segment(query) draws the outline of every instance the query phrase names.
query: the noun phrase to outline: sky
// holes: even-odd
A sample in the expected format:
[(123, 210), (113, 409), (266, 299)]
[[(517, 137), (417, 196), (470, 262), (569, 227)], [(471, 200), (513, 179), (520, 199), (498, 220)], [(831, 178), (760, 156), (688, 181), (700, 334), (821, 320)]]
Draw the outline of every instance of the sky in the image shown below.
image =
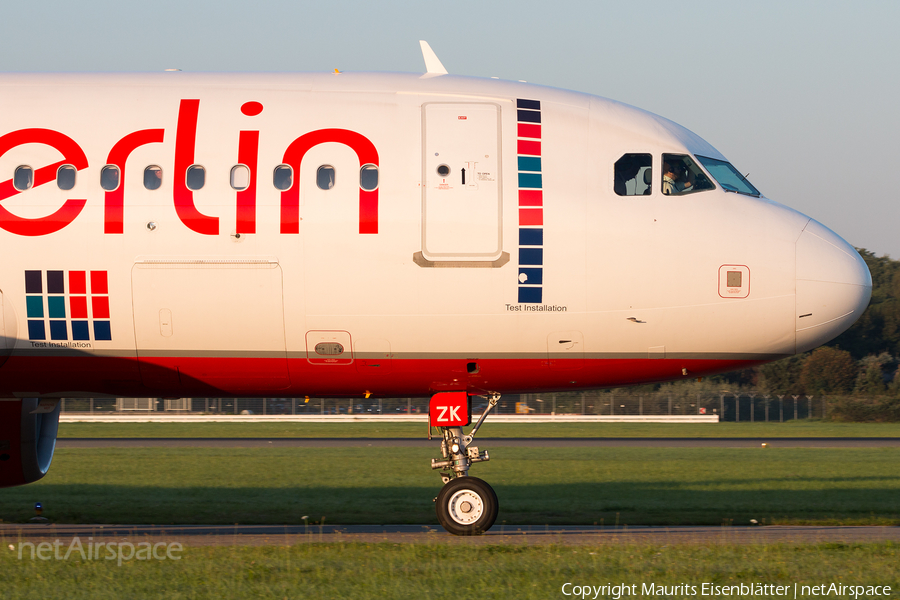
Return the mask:
[(694, 131), (720, 150), (765, 195), (819, 220), (856, 246), (900, 259), (900, 145), (900, 1), (710, 1), (496, 0), (415, 1), (303, 0), (156, 0), (150, 4), (108, 0), (31, 0), (5, 6), (0, 26), (0, 70), (18, 72), (139, 72), (178, 68), (187, 71), (425, 71), (418, 40), (427, 40), (450, 73), (525, 81), (610, 97), (667, 117)]

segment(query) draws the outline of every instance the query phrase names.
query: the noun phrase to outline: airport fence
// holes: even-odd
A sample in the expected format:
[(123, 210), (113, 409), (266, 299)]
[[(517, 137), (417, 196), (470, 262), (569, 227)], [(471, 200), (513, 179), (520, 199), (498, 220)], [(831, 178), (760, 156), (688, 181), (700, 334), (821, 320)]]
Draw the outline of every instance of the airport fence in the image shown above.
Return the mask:
[[(827, 417), (829, 400), (823, 396), (775, 394), (707, 394), (685, 395), (657, 393), (578, 392), (573, 393), (505, 395), (501, 398), (495, 412), (504, 415), (580, 415), (643, 416), (678, 415), (717, 415), (721, 421), (742, 422), (782, 422), (794, 420)], [(171, 399), (150, 398), (63, 398), (61, 411), (68, 414), (89, 413), (211, 415), (408, 415), (427, 414), (428, 398), (351, 399), (341, 398), (188, 398)], [(487, 405), (487, 398), (475, 396), (473, 400), (473, 414), (480, 414)]]

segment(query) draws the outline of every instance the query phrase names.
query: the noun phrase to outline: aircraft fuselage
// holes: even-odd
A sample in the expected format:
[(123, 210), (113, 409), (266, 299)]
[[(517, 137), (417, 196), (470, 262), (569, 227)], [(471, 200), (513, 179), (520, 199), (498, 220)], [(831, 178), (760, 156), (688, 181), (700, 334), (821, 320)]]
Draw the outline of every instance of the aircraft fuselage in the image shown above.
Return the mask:
[[(442, 391), (495, 392), (588, 389), (701, 376), (788, 356), (818, 346), (850, 326), (866, 306), (872, 285), (867, 268), (853, 248), (824, 226), (781, 204), (724, 186), (718, 164), (727, 159), (698, 136), (661, 117), (602, 98), (532, 85), (446, 76), (425, 78), (400, 74), (205, 75), (165, 73), (145, 75), (5, 75), (0, 78), (0, 297), (0, 394), (7, 397), (97, 396), (426, 396)], [(665, 172), (672, 162), (692, 166), (675, 194)]]

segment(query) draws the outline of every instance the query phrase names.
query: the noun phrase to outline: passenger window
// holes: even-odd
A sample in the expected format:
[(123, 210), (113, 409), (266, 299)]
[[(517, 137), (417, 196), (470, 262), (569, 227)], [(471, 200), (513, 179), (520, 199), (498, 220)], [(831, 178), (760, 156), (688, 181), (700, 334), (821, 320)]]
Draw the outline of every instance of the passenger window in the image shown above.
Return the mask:
[(19, 191), (24, 191), (31, 188), (33, 185), (33, 170), (27, 166), (18, 166), (14, 173), (14, 181), (13, 181), (15, 189)]
[(231, 171), (230, 182), (233, 189), (240, 191), (246, 190), (250, 185), (250, 171), (248, 167), (244, 165), (235, 165)]
[(370, 164), (366, 164), (360, 170), (360, 186), (363, 190), (368, 191), (375, 190), (378, 186), (378, 170), (377, 166)]
[(290, 189), (292, 185), (292, 168), (287, 165), (278, 165), (273, 172), (273, 184), (275, 188), (282, 191)]
[(196, 191), (202, 189), (205, 184), (205, 171), (204, 167), (197, 165), (193, 165), (188, 168), (186, 175), (186, 184), (189, 190)]
[(102, 189), (109, 191), (115, 190), (119, 185), (119, 175), (120, 175), (118, 167), (110, 165), (101, 168), (101, 172), (100, 176)]
[(150, 190), (156, 190), (161, 187), (162, 179), (162, 170), (159, 166), (151, 165), (144, 170), (143, 180), (145, 189)]
[(615, 164), (614, 189), (615, 193), (620, 196), (626, 196), (649, 195), (652, 190), (652, 156), (648, 154), (624, 154)]
[(686, 155), (665, 154), (662, 156), (663, 162), (661, 188), (664, 195), (678, 195), (714, 189), (716, 188), (692, 158)]
[(74, 189), (76, 178), (76, 170), (74, 166), (70, 165), (62, 165), (57, 172), (57, 184), (59, 189), (68, 191)]
[(335, 168), (329, 165), (322, 165), (317, 171), (317, 177), (316, 181), (319, 188), (323, 190), (328, 190), (333, 188), (335, 184)]

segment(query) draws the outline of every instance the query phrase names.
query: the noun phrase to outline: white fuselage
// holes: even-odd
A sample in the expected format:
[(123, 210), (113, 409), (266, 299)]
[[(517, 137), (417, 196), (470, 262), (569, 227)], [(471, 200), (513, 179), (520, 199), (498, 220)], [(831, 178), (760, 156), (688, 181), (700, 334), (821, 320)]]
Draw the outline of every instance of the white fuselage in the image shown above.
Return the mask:
[[(696, 376), (787, 356), (819, 345), (851, 326), (866, 306), (872, 284), (867, 268), (853, 248), (821, 224), (767, 199), (714, 188), (674, 197), (662, 194), (663, 154), (726, 158), (696, 135), (665, 119), (603, 98), (524, 84), (464, 78), (391, 74), (201, 75), (168, 73), (147, 75), (7, 75), (0, 77), (0, 289), (2, 299), (0, 393), (7, 396), (114, 395), (426, 395), (446, 390), (503, 392), (601, 387)], [(616, 161), (628, 153), (652, 155), (649, 194), (621, 196), (614, 191)], [(33, 171), (33, 187), (16, 190), (15, 173), (23, 165)], [(118, 188), (101, 188), (102, 169), (119, 168)], [(162, 169), (159, 189), (145, 187), (145, 170), (154, 165)], [(74, 188), (60, 189), (60, 166), (75, 167)], [(203, 168), (204, 186), (196, 189), (197, 166)]]

